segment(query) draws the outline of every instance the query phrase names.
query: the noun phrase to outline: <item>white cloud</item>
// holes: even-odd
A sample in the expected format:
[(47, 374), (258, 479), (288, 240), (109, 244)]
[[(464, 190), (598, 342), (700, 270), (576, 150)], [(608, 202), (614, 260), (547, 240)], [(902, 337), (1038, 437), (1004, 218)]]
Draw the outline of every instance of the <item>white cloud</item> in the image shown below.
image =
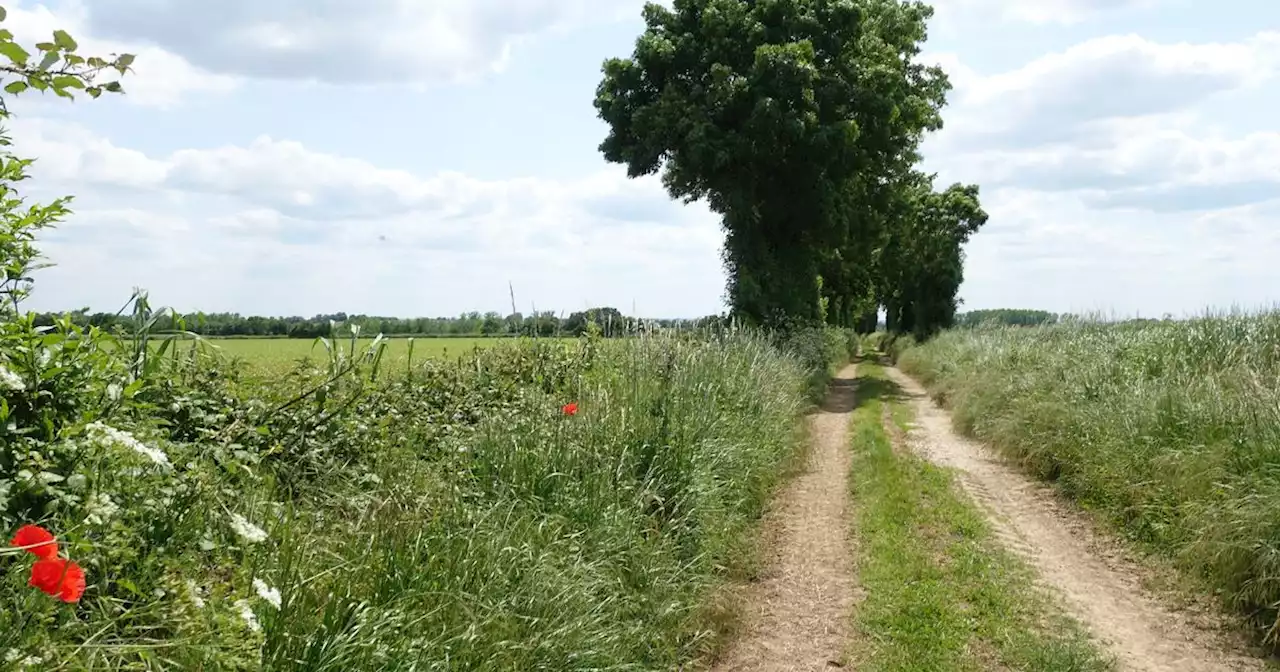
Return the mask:
[(1280, 133), (1265, 131), (1236, 136), (1207, 123), (1218, 97), (1262, 90), (1280, 68), (1280, 34), (1266, 31), (1235, 43), (1161, 44), (1133, 35), (1095, 38), (1010, 71), (984, 76), (968, 68), (951, 54), (930, 57), (958, 73), (956, 104), (948, 112), (946, 129), (927, 143), (928, 165), (950, 179), (978, 182), (990, 188), (1008, 186), (1049, 191), (1076, 192), (1081, 201), (1096, 207), (1172, 211), (1209, 210), (1269, 200), (1280, 183)]
[(622, 11), (636, 17), (642, 4), (633, 0), (519, 0), (273, 0), (176, 1), (156, 4), (153, 0), (86, 0), (91, 28), (121, 39), (144, 40), (164, 47), (211, 71), (272, 79), (294, 79), (352, 83), (400, 81), (428, 82), (451, 81), (503, 69), (515, 47), (532, 37), (582, 22), (614, 19)]
[(28, 45), (48, 40), (55, 29), (67, 30), (79, 43), (78, 53), (106, 57), (111, 54), (132, 53), (137, 56), (132, 72), (122, 80), (127, 100), (136, 104), (163, 107), (171, 107), (186, 94), (198, 92), (226, 92), (235, 88), (237, 80), (229, 76), (213, 74), (193, 66), (181, 57), (163, 49), (129, 40), (102, 40), (88, 26), (84, 9), (75, 5), (51, 9), (44, 4), (6, 3), (7, 17), (3, 24), (20, 44)]
[(1280, 134), (1263, 117), (1276, 101), (1271, 91), (1280, 65), (1280, 34), (1266, 31), (1231, 43), (1162, 43), (1137, 35), (1099, 36), (1001, 72), (979, 72), (965, 62), (970, 51), (929, 55), (950, 73), (956, 89), (943, 132), (925, 143), (926, 167), (939, 171), (943, 184), (954, 180), (980, 183), (991, 221), (969, 244), (963, 297), (968, 308), (1023, 306), (1075, 312), (1099, 310), (1125, 315), (1185, 314), (1213, 306), (1258, 307), (1275, 303), (1280, 271), (1273, 262), (1280, 249), (1275, 221), (1280, 215)]
[[(67, 296), (103, 308), (114, 306), (136, 285), (152, 288), (157, 302), (207, 310), (229, 309), (275, 313), (314, 313), (356, 307), (367, 312), (446, 314), (477, 308), (503, 310), (506, 280), (542, 308), (573, 310), (591, 302), (624, 305), (693, 315), (719, 311), (723, 278), (718, 256), (722, 238), (717, 220), (706, 208), (672, 203), (657, 179), (629, 180), (619, 167), (571, 180), (529, 179), (481, 180), (450, 172), (427, 176), (381, 168), (362, 160), (312, 151), (299, 143), (262, 137), (246, 146), (179, 151), (160, 158), (117, 146), (78, 127), (46, 120), (18, 120), (17, 152), (42, 156), (32, 169), (40, 195), (77, 191), (76, 215), (46, 239), (48, 252), (58, 267), (42, 274), (36, 303), (60, 309)], [(115, 269), (86, 287), (83, 269), (109, 266)]]
[(1071, 194), (1008, 189), (987, 191), (985, 201), (993, 221), (970, 242), (967, 252), (966, 281), (961, 293), (967, 308), (1034, 307), (1062, 312), (1105, 312), (1120, 315), (1193, 314), (1212, 307), (1242, 306), (1249, 309), (1272, 305), (1278, 298), (1273, 289), (1280, 280), (1280, 270), (1273, 261), (1280, 248), (1280, 232), (1274, 225), (1280, 205), (1258, 205), (1198, 214), (1095, 210)]
[(1159, 0), (937, 0), (931, 0), (940, 19), (947, 21), (957, 21), (962, 17), (979, 21), (993, 16), (1008, 21), (1028, 22), (1034, 24), (1075, 24), (1094, 17), (1111, 13), (1155, 7), (1161, 4)]
[(955, 55), (937, 55), (929, 57), (952, 72), (955, 88), (946, 118), (947, 129), (940, 141), (954, 149), (981, 147), (1023, 147), (1052, 142), (1104, 144), (1111, 141), (1114, 120), (1171, 117), (1224, 93), (1261, 85), (1273, 80), (1280, 66), (1280, 33), (1264, 32), (1237, 43), (1161, 44), (1136, 35), (1115, 35), (1090, 39), (1060, 52), (1044, 55), (1014, 70), (983, 76), (957, 62)]

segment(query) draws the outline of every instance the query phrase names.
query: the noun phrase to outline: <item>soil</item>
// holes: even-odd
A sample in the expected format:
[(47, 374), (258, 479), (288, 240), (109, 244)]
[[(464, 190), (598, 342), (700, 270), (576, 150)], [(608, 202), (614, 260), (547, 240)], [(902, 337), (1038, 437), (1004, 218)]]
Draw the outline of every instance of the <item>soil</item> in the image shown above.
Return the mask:
[(821, 409), (810, 418), (810, 449), (805, 469), (780, 492), (764, 521), (765, 538), (772, 540), (762, 579), (748, 588), (738, 636), (712, 669), (720, 672), (837, 670), (849, 639), (849, 624), (856, 597), (852, 557), (848, 481), (851, 459), (849, 436), (850, 415), (855, 405), (855, 366), (849, 366), (838, 374)]

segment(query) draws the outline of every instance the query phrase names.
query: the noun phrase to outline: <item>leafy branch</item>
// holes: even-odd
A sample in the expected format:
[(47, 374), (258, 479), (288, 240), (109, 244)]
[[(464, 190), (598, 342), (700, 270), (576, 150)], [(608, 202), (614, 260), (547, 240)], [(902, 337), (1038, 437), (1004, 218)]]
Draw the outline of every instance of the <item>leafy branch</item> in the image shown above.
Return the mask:
[[(43, 92), (51, 91), (60, 97), (74, 99), (74, 91), (81, 91), (95, 99), (105, 93), (122, 93), (123, 89), (118, 79), (100, 82), (99, 77), (106, 71), (116, 71), (121, 77), (130, 72), (134, 54), (111, 54), (109, 58), (77, 54), (79, 44), (66, 30), (53, 30), (51, 41), (40, 42), (34, 45), (34, 53), (16, 42), (11, 31), (0, 27), (0, 56), (9, 62), (0, 61), (0, 75), (5, 82), (3, 92), (15, 96), (31, 89)], [(0, 115), (7, 116), (8, 110), (4, 100), (0, 97)], [(7, 11), (0, 5), (0, 23), (7, 19)]]

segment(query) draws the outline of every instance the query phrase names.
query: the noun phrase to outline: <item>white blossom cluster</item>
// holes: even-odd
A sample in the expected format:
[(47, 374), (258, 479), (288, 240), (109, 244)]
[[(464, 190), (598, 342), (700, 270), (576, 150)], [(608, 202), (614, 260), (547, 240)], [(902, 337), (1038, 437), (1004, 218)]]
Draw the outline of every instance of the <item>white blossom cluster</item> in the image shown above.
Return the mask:
[(0, 366), (0, 388), (15, 391), (22, 391), (26, 389), (26, 385), (20, 376), (4, 366)]
[(146, 457), (159, 466), (172, 467), (168, 457), (161, 449), (148, 446), (126, 431), (120, 430), (100, 422), (93, 422), (86, 426), (86, 430), (94, 439), (130, 449)]
[(261, 543), (267, 539), (267, 533), (262, 529), (258, 527), (239, 514), (232, 513), (230, 516), (230, 525), (234, 533), (245, 542), (251, 544)]

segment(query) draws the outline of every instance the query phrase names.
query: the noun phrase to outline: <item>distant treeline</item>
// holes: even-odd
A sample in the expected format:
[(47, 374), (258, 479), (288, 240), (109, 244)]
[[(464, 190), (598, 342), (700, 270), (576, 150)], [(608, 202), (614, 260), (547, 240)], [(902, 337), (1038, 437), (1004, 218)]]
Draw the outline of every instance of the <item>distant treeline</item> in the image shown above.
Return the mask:
[[(338, 313), (308, 317), (280, 317), (246, 316), (236, 313), (198, 313), (177, 317), (167, 313), (156, 313), (152, 333), (183, 330), (209, 337), (244, 337), (313, 338), (330, 335), (334, 324), (359, 326), (362, 334), (369, 335), (433, 337), (467, 336), (576, 336), (586, 333), (593, 322), (603, 336), (610, 337), (631, 333), (643, 327), (694, 328), (720, 321), (718, 315), (696, 319), (642, 319), (625, 316), (615, 308), (603, 307), (573, 313), (563, 318), (549, 311), (527, 315), (516, 313), (504, 316), (496, 312), (471, 312), (455, 317), (399, 318)], [(93, 326), (108, 330), (131, 330), (137, 318), (133, 315), (78, 310), (67, 313), (45, 313), (37, 316), (37, 326), (53, 325), (55, 319), (68, 315), (79, 326)]]
[(962, 313), (956, 316), (955, 327), (962, 328), (969, 328), (989, 324), (1017, 326), (1031, 326), (1056, 323), (1067, 316), (1040, 310), (1016, 309), (993, 309), (989, 310), (979, 310)]

